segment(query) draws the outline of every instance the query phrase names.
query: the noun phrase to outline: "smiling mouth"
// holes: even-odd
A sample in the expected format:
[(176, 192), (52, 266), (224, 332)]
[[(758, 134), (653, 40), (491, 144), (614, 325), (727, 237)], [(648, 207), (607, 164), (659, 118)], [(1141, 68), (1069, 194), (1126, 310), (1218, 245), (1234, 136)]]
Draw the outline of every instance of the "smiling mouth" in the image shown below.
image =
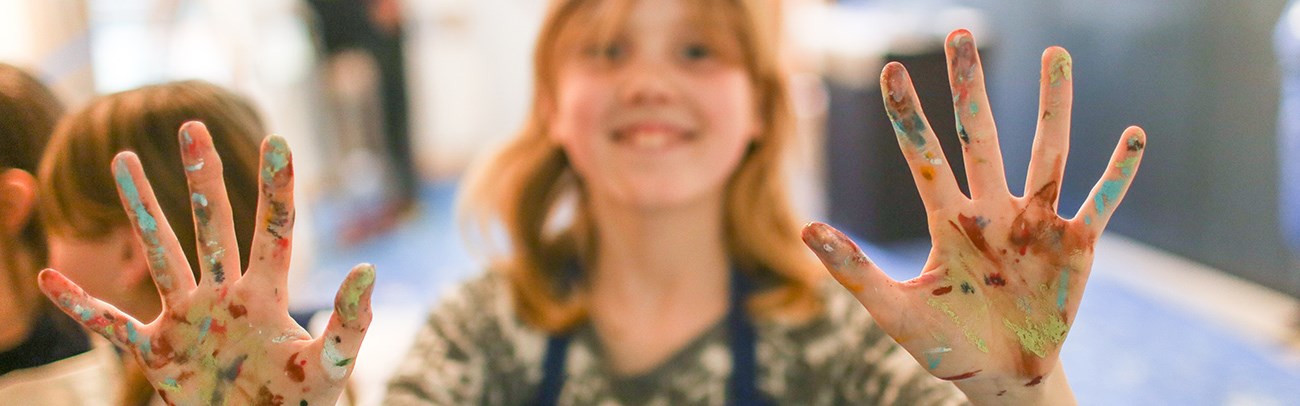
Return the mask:
[(696, 139), (696, 133), (673, 125), (656, 123), (641, 123), (618, 128), (613, 133), (613, 140), (615, 144), (645, 149), (660, 149), (690, 141)]

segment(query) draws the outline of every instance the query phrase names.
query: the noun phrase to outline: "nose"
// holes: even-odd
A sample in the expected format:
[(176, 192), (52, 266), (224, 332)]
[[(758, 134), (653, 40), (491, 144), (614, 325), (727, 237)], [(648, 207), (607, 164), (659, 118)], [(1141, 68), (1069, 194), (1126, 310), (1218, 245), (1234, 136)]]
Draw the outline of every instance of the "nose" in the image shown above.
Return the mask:
[(677, 74), (669, 62), (643, 58), (636, 58), (624, 67), (624, 73), (620, 91), (622, 102), (633, 105), (662, 105), (672, 102), (677, 95)]

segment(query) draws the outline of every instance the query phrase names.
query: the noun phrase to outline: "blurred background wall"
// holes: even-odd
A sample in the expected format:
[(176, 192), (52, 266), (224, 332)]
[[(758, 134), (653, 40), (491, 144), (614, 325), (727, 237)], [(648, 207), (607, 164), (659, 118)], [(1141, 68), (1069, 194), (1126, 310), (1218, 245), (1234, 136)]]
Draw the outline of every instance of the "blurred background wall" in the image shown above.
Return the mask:
[(988, 69), (993, 72), (993, 103), (1007, 157), (1008, 178), (1023, 182), (1034, 125), (1037, 87), (1038, 63), (1043, 47), (1062, 44), (1073, 55), (1076, 83), (1071, 154), (1065, 176), (1062, 208), (1083, 200), (1103, 169), (1119, 133), (1128, 125), (1138, 124), (1147, 130), (1151, 148), (1133, 188), (1109, 229), (1294, 295), (1300, 295), (1300, 272), (1292, 263), (1279, 229), (1278, 175), (1279, 159), (1296, 159), (1278, 156), (1277, 120), (1279, 91), (1278, 69), (1273, 50), (1273, 31), (1287, 1), (1267, 0), (1232, 2), (1201, 0), (1080, 1), (1054, 0), (1033, 1), (971, 0), (968, 4), (985, 10), (998, 41), (999, 58)]

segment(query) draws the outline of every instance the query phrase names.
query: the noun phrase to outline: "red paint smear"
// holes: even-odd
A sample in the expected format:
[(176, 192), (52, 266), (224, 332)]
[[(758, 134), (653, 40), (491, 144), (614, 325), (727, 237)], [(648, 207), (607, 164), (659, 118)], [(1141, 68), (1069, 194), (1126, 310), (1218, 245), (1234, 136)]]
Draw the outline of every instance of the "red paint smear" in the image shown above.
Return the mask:
[(950, 293), (953, 289), (952, 286), (947, 286), (932, 290), (932, 294), (937, 296), (946, 294)]
[(1037, 385), (1041, 383), (1043, 379), (1043, 375), (1039, 375), (1025, 385), (1027, 387), (1031, 387)]
[(1000, 264), (1000, 259), (989, 245), (983, 234), (983, 230), (980, 226), (977, 218), (963, 215), (959, 215), (958, 219), (967, 237), (977, 249), (981, 251), (989, 260), (996, 264)]
[(1020, 255), (1025, 255), (1029, 246), (1041, 239), (1040, 236), (1049, 233), (1048, 229), (1058, 225), (1051, 221), (1054, 215), (1045, 220), (1030, 219), (1027, 215), (1037, 214), (1040, 210), (1033, 210), (1034, 207), (1039, 206), (1047, 208), (1049, 212), (1054, 212), (1051, 208), (1057, 197), (1057, 182), (1053, 181), (1044, 186), (1034, 194), (1030, 201), (1013, 222), (1009, 238), (1010, 242), (1019, 248)]
[(185, 154), (187, 158), (192, 161), (199, 158), (203, 150), (202, 146), (199, 141), (201, 140), (192, 136), (189, 137), (191, 142), (189, 142), (185, 149)]
[(305, 379), (305, 373), (303, 367), (307, 361), (303, 360), (300, 364), (297, 359), (300, 353), (294, 353), (288, 361), (285, 367), (285, 370), (288, 376), (295, 382), (302, 383)]
[(213, 320), (209, 326), (209, 332), (216, 334), (225, 334), (227, 331), (226, 325), (219, 321)]
[(962, 40), (958, 39), (959, 44), (953, 47), (955, 56), (951, 62), (951, 71), (955, 78), (954, 83), (953, 92), (956, 97), (958, 103), (965, 104), (969, 96), (969, 86), (974, 79), (974, 68), (977, 58), (977, 52), (973, 41), (969, 39)]
[(228, 309), (232, 316), (236, 318), (244, 317), (247, 313), (245, 306), (238, 304), (231, 304)]
[(984, 281), (986, 285), (997, 286), (1005, 286), (1006, 282), (999, 272), (994, 274), (986, 275)]
[(148, 361), (149, 366), (155, 368), (159, 368), (172, 363), (182, 364), (188, 362), (188, 354), (180, 353), (175, 352), (170, 340), (165, 336), (151, 341), (152, 349), (151, 351), (152, 355)]
[(946, 377), (940, 377), (939, 379), (951, 381), (968, 379), (983, 371), (981, 369), (954, 376)]

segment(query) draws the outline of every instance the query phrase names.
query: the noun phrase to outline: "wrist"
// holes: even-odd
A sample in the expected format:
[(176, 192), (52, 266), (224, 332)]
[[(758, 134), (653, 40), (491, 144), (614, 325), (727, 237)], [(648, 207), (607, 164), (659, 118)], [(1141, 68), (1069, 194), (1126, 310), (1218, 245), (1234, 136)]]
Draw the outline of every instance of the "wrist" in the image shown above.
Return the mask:
[(1059, 405), (1072, 406), (1078, 404), (1069, 385), (1061, 363), (1057, 362), (1052, 371), (1044, 376), (1040, 382), (1034, 385), (1027, 385), (1023, 379), (992, 378), (961, 380), (954, 383), (969, 399), (973, 404), (980, 405)]

